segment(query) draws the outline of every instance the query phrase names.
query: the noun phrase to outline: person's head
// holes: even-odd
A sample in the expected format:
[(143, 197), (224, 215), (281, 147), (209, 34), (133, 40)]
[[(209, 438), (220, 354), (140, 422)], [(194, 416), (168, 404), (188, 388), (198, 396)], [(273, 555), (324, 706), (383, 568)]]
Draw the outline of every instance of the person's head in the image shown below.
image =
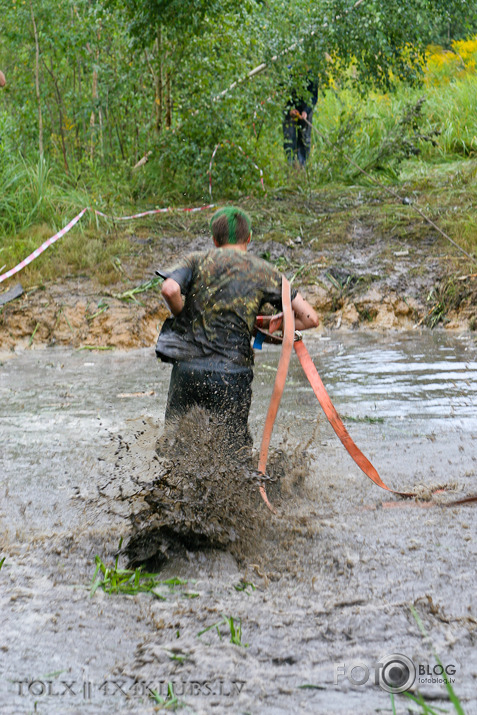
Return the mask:
[(235, 207), (226, 207), (216, 211), (211, 220), (210, 225), (214, 242), (217, 247), (240, 244), (246, 246), (251, 237), (251, 219), (242, 209)]

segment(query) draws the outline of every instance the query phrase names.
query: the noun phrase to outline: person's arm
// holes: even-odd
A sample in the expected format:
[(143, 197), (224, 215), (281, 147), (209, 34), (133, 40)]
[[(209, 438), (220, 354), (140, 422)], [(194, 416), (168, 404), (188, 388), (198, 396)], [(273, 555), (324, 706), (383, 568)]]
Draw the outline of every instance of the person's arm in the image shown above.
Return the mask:
[(295, 329), (301, 331), (317, 327), (319, 324), (319, 318), (317, 314), (310, 304), (298, 293), (292, 302), (292, 307), (295, 314)]
[(184, 303), (181, 293), (181, 287), (178, 282), (171, 278), (167, 278), (164, 282), (161, 289), (161, 293), (173, 315), (176, 316), (182, 311)]
[[(292, 301), (292, 306), (295, 316), (295, 329), (301, 331), (313, 328), (318, 327), (320, 321), (318, 315), (309, 303), (298, 293)], [(261, 316), (257, 319), (256, 328), (261, 328), (267, 330), (272, 333), (283, 327), (283, 312), (271, 316), (267, 315)]]
[(156, 274), (165, 279), (162, 285), (161, 293), (173, 315), (176, 316), (180, 314), (184, 306), (183, 293), (186, 297), (192, 280), (194, 267), (196, 258), (196, 254), (189, 254), (178, 264), (171, 269), (166, 271), (156, 271)]

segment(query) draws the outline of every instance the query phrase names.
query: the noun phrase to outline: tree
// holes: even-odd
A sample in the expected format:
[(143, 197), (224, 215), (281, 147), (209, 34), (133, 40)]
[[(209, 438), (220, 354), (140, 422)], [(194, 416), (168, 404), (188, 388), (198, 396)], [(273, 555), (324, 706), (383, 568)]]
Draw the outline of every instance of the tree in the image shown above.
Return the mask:
[[(203, 186), (213, 147), (222, 138), (244, 143), (252, 153), (268, 152), (271, 134), (259, 127), (278, 126), (288, 90), (289, 64), (304, 83), (308, 68), (319, 79), (322, 90), (330, 83), (352, 82), (363, 92), (373, 85), (388, 89), (397, 81), (419, 82), (424, 47), (445, 26), (452, 22), (462, 33), (475, 22), (475, 2), (459, 0), (355, 0), (105, 0), (28, 0), (28, 4), (1, 0), (2, 30), (0, 37), (0, 65), (10, 79), (1, 103), (12, 119), (11, 141), (22, 154), (37, 152), (40, 145), (48, 159), (53, 159), (73, 176), (91, 167), (124, 163), (130, 167), (152, 149), (156, 164), (147, 176), (148, 188), (161, 174), (170, 185), (176, 176), (180, 185)], [(221, 175), (231, 184), (246, 175), (251, 163), (226, 149), (223, 154)]]

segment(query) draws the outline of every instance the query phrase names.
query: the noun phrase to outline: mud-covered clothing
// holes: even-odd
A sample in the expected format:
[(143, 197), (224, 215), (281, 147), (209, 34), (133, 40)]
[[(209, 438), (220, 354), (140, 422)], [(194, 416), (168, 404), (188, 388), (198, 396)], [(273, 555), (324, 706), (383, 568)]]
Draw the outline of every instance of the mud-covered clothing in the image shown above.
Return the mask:
[(250, 344), (256, 317), (266, 303), (281, 311), (282, 278), (278, 270), (265, 261), (244, 251), (226, 248), (219, 248), (191, 254), (164, 275), (178, 283), (184, 296), (184, 306), (177, 316), (166, 321), (157, 342), (156, 355), (164, 361), (174, 363), (170, 384), (165, 417), (166, 425), (196, 405), (206, 409), (227, 425), (231, 448), (242, 451), (245, 459), (252, 443), (248, 428), (248, 417), (251, 401), (253, 353)]
[(230, 442), (236, 449), (245, 446), (251, 446), (252, 442), (248, 429), (248, 416), (250, 408), (252, 393), (251, 389), (253, 373), (251, 368), (241, 368), (235, 371), (219, 370), (211, 370), (203, 366), (200, 361), (181, 361), (174, 364), (172, 371), (165, 415), (166, 424), (180, 417), (196, 404), (219, 416), (221, 421), (227, 425), (227, 432)]
[(280, 273), (266, 261), (244, 251), (225, 248), (219, 248), (204, 252), (192, 253), (164, 275), (178, 282), (185, 297), (183, 310), (174, 318), (168, 319), (161, 332), (156, 347), (156, 355), (164, 361), (200, 361), (203, 367), (210, 370), (225, 370), (229, 372), (250, 368), (253, 364), (253, 352), (250, 345), (255, 319), (265, 304), (270, 303), (276, 310), (281, 310), (282, 277)]

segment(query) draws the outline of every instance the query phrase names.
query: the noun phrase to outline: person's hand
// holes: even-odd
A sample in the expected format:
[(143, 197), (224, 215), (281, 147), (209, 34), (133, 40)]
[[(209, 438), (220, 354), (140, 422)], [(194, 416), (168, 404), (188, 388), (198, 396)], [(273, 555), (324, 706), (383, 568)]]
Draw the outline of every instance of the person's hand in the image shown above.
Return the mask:
[(268, 330), (271, 334), (281, 328), (283, 321), (283, 312), (277, 314), (270, 316), (269, 315), (257, 316), (255, 324), (255, 328), (258, 329)]
[(6, 85), (6, 81), (5, 76), (1, 70), (0, 73), (0, 88), (5, 86)]
[(303, 111), (301, 115), (301, 118), (306, 121), (307, 119), (307, 112), (305, 111)]

